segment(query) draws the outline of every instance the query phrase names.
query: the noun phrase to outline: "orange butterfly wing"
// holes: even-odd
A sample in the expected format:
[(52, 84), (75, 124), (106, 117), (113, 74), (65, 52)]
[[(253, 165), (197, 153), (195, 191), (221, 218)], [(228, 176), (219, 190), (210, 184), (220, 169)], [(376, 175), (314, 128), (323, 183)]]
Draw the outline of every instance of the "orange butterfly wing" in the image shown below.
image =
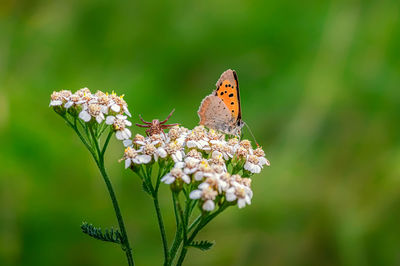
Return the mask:
[(217, 89), (214, 91), (214, 95), (219, 97), (224, 103), (229, 110), (236, 121), (241, 120), (241, 112), (240, 99), (238, 81), (237, 76), (235, 71), (228, 69), (221, 76), (216, 85)]

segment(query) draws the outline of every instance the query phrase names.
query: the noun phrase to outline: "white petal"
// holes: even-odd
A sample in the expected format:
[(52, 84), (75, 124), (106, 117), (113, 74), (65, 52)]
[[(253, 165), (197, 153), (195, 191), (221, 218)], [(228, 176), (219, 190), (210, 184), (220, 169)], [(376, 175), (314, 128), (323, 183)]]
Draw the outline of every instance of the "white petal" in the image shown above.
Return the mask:
[(184, 171), (184, 173), (190, 175), (188, 174), (192, 174), (197, 171), (197, 168), (185, 168)]
[(116, 104), (114, 104), (111, 106), (111, 110), (117, 113), (120, 112), (120, 106)]
[(156, 150), (158, 151), (158, 155), (162, 158), (165, 158), (167, 155), (167, 153), (164, 148), (160, 147)]
[(104, 119), (104, 117), (102, 113), (99, 114), (101, 115), (96, 116), (96, 121), (100, 124)]
[(191, 181), (190, 177), (188, 175), (184, 175), (183, 174), (182, 179), (185, 183), (189, 184)]
[(237, 203), (239, 208), (242, 208), (246, 206), (246, 204), (245, 199), (241, 198), (239, 199), (238, 199)]
[(201, 197), (202, 193), (202, 191), (200, 190), (195, 190), (191, 192), (189, 196), (191, 199), (199, 199)]
[(199, 148), (202, 148), (208, 146), (208, 142), (203, 140), (199, 140), (198, 142)]
[(217, 159), (222, 157), (223, 155), (221, 152), (217, 151), (213, 151), (212, 154), (212, 158), (213, 158)]
[(127, 147), (132, 145), (132, 140), (130, 139), (125, 139), (127, 140), (123, 140), (123, 144), (126, 148)]
[(132, 162), (130, 158), (129, 158), (125, 160), (125, 169), (129, 167), (130, 166)]
[(130, 118), (131, 116), (131, 114), (128, 109), (127, 106), (123, 106), (124, 111)]
[(117, 118), (121, 120), (124, 120), (128, 117), (120, 114), (117, 114), (116, 117)]
[(250, 171), (251, 171), (252, 167), (252, 164), (250, 162), (246, 162), (244, 166), (244, 169)]
[(126, 128), (123, 130), (124, 137), (125, 139), (129, 139), (131, 136), (132, 135), (130, 130)]
[(116, 131), (116, 138), (119, 140), (123, 140), (127, 138), (124, 138), (124, 134), (120, 131)]
[(115, 117), (113, 116), (107, 116), (106, 120), (106, 124), (110, 125), (114, 123), (115, 119)]
[(204, 182), (205, 183), (201, 183), (198, 187), (200, 189), (205, 189), (209, 188), (210, 185), (208, 183)]
[(186, 144), (187, 147), (190, 148), (197, 148), (197, 146), (195, 142), (191, 140), (189, 140)]
[(251, 200), (250, 197), (246, 196), (245, 199), (246, 204), (250, 205), (251, 204)]
[(177, 160), (180, 161), (184, 160), (183, 159), (182, 152), (181, 151), (177, 151), (175, 155)]
[(126, 126), (131, 126), (132, 124), (130, 121), (126, 120), (124, 122)]
[(165, 176), (160, 180), (166, 184), (172, 184), (175, 180), (175, 179), (171, 174), (170, 176), (169, 174)]
[(147, 155), (138, 155), (138, 160), (142, 163), (146, 164), (150, 162), (152, 158), (151, 156)]
[(253, 173), (260, 173), (261, 171), (261, 167), (258, 165), (254, 165), (253, 169)]
[(88, 122), (92, 119), (91, 118), (90, 114), (86, 111), (84, 110), (85, 111), (81, 111), (79, 115), (79, 119), (80, 118), (86, 122)]
[(174, 168), (184, 168), (185, 167), (185, 163), (183, 162), (179, 162), (175, 163), (175, 164)]
[(58, 106), (62, 104), (62, 101), (60, 100), (54, 100), (50, 102), (50, 106)]
[(202, 180), (204, 176), (203, 172), (196, 172), (194, 176), (194, 179), (197, 181), (201, 181)]
[(103, 114), (107, 114), (108, 112), (108, 106), (102, 105), (101, 107), (101, 111)]
[(225, 195), (226, 200), (228, 201), (232, 201), (236, 200), (236, 196), (235, 193), (232, 193), (227, 191)]
[(211, 211), (214, 210), (215, 206), (215, 204), (212, 200), (208, 200), (204, 202), (203, 207), (202, 205), (203, 210), (207, 211)]
[(64, 106), (66, 109), (70, 108), (73, 104), (73, 102), (72, 101), (68, 101)]

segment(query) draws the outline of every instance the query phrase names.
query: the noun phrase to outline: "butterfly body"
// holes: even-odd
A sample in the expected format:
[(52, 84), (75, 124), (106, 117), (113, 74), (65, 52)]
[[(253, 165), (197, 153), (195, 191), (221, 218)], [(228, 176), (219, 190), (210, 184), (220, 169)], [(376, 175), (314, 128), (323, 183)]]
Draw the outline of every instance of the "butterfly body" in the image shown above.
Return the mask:
[(200, 120), (199, 124), (229, 134), (239, 136), (242, 128), (244, 124), (241, 118), (240, 96), (237, 76), (235, 70), (227, 69), (220, 77), (216, 84), (216, 88), (211, 95), (207, 96), (201, 103), (198, 113)]

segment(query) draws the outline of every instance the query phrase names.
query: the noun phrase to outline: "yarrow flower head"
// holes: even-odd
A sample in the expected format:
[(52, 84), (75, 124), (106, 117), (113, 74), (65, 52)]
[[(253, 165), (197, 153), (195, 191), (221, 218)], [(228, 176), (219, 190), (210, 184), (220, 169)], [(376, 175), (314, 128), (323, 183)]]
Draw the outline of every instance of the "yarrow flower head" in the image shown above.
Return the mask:
[(116, 132), (116, 137), (119, 141), (131, 138), (131, 132), (127, 127), (131, 126), (132, 124), (124, 114), (131, 116), (126, 103), (123, 99), (123, 96), (119, 96), (114, 93), (110, 94), (98, 91), (94, 94), (87, 88), (83, 88), (73, 93), (68, 90), (64, 90), (52, 93), (51, 97), (50, 104), (55, 110), (57, 112), (63, 115), (67, 113), (71, 115), (75, 119), (79, 119), (85, 123), (92, 123), (92, 121), (96, 121), (100, 128), (99, 130), (101, 133), (105, 122), (106, 125), (111, 125), (113, 130)]
[[(158, 162), (164, 167), (168, 166), (167, 171), (162, 177), (160, 181), (170, 186), (173, 191), (178, 191), (186, 187), (190, 199), (198, 201), (201, 209), (208, 212), (214, 210), (217, 205), (224, 202), (231, 205), (237, 204), (240, 209), (250, 204), (253, 195), (250, 176), (260, 173), (265, 165), (269, 166), (269, 161), (265, 158), (265, 154), (261, 147), (254, 149), (249, 140), (240, 140), (235, 137), (227, 140), (225, 135), (213, 130), (208, 130), (203, 126), (198, 126), (191, 130), (178, 126), (174, 126), (165, 134), (155, 134), (147, 137), (137, 134), (133, 139), (125, 140), (124, 145), (128, 147), (125, 151), (124, 158), (126, 167), (134, 165), (140, 166)], [(139, 171), (137, 167), (130, 167), (135, 171)], [(143, 160), (136, 160), (140, 155)]]

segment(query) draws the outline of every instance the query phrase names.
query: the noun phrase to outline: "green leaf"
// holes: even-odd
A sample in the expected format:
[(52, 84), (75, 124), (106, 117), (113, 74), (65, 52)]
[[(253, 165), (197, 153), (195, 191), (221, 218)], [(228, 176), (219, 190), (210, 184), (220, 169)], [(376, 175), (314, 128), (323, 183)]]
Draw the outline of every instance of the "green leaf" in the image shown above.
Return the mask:
[(215, 244), (206, 240), (201, 240), (203, 241), (194, 241), (187, 246), (197, 248), (203, 251), (209, 250), (209, 249)]
[(123, 238), (121, 234), (118, 229), (112, 229), (114, 228), (109, 229), (105, 229), (105, 232), (103, 233), (101, 228), (97, 228), (91, 224), (89, 224), (85, 222), (81, 225), (82, 232), (96, 239), (108, 242), (112, 242), (114, 243), (121, 244)]

